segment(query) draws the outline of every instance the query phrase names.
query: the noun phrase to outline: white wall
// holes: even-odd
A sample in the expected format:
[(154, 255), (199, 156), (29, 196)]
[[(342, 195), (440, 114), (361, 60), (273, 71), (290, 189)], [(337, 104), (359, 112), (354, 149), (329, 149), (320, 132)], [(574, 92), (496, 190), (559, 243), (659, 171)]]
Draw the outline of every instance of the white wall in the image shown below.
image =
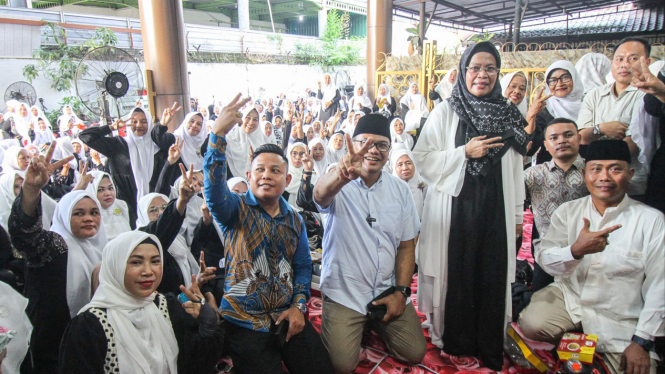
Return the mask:
[[(210, 104), (214, 95), (216, 101), (227, 101), (240, 91), (244, 95), (252, 95), (255, 99), (262, 96), (271, 97), (276, 96), (283, 92), (290, 97), (303, 96), (306, 88), (316, 90), (318, 81), (322, 78), (323, 70), (319, 67), (312, 67), (304, 65), (254, 64), (213, 64), (191, 63), (187, 65), (190, 73), (190, 92), (193, 97), (198, 97), (201, 103)], [(25, 65), (36, 63), (34, 59), (13, 59), (0, 59), (0, 64), (3, 68), (3, 72), (0, 76), (0, 93), (4, 98), (4, 92), (10, 84), (16, 81), (26, 81), (21, 71)], [(44, 98), (44, 104), (49, 110), (58, 107), (62, 97), (75, 95), (75, 89), (70, 93), (56, 92), (50, 88), (51, 81), (40, 77), (32, 82), (39, 97)], [(341, 67), (347, 71), (351, 79), (351, 84), (358, 82), (366, 82), (366, 66), (361, 66)], [(5, 104), (1, 99), (0, 109), (4, 110)], [(140, 63), (142, 69), (145, 67)]]

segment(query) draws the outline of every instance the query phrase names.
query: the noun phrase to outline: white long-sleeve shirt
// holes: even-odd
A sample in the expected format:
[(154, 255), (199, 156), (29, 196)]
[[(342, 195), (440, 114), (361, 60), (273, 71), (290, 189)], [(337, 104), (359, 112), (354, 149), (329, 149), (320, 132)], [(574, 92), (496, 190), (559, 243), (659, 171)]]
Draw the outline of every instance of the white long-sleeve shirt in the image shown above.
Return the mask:
[[(562, 204), (553, 214), (549, 230), (536, 254), (537, 261), (544, 270), (555, 277), (555, 283), (563, 292), (568, 313), (575, 323), (581, 322), (585, 333), (599, 335), (598, 348), (599, 352), (622, 353), (630, 343), (633, 335), (652, 340), (654, 336), (665, 336), (665, 219), (662, 213), (626, 196), (617, 207), (607, 209), (602, 216), (593, 204), (591, 196)], [(623, 226), (609, 235), (609, 243), (603, 252), (587, 255), (577, 261), (570, 252), (583, 226), (583, 218), (590, 220), (590, 231), (594, 232), (619, 224)], [(658, 359), (652, 351), (652, 357)]]

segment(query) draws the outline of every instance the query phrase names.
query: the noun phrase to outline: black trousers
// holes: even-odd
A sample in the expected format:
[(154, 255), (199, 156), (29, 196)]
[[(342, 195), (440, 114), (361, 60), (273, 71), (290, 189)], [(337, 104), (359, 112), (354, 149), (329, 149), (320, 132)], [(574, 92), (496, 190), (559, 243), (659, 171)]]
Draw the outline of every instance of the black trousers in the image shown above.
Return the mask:
[(304, 374), (308, 373), (327, 374), (333, 374), (333, 368), (327, 352), (318, 333), (307, 319), (305, 319), (305, 326), (302, 332), (290, 338), (288, 342), (280, 346), (278, 337), (275, 333), (276, 326), (271, 327), (270, 332), (258, 332), (241, 327), (226, 321), (226, 340), (227, 348), (233, 362), (235, 374), (282, 374), (282, 361), (285, 364), (291, 374)]

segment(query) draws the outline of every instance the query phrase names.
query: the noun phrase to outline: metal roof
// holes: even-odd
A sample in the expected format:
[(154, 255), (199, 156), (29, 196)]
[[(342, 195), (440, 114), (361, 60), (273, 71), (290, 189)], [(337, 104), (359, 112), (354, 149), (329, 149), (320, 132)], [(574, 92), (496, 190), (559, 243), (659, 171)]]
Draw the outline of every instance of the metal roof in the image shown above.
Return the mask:
[[(599, 11), (594, 15), (574, 19), (557, 21), (544, 24), (538, 24), (522, 26), (520, 33), (521, 38), (533, 38), (586, 35), (586, 34), (641, 33), (661, 32), (665, 30), (665, 4), (649, 9), (634, 9), (618, 12), (612, 8)], [(510, 36), (505, 32), (497, 32), (493, 39), (504, 39)]]
[[(451, 27), (467, 29), (471, 28), (477, 31), (484, 31), (490, 28), (507, 27), (513, 23), (516, 1), (512, 0), (393, 0), (394, 9), (399, 12), (403, 12), (418, 17), (421, 3), (425, 3), (426, 15), (429, 19), (434, 11), (433, 19), (446, 24)], [(569, 13), (588, 11), (615, 5), (632, 5), (633, 2), (627, 1), (599, 0), (564, 0), (560, 1), (550, 0), (522, 0), (522, 4), (527, 4), (523, 17), (523, 22), (540, 19), (545, 19)]]

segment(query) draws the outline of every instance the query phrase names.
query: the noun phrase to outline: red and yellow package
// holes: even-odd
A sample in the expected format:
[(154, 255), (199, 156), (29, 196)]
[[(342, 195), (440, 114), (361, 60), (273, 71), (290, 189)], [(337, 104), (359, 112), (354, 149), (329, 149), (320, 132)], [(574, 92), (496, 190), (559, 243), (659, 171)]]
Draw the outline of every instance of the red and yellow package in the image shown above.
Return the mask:
[(560, 360), (576, 359), (586, 364), (592, 364), (597, 343), (598, 337), (596, 335), (577, 333), (565, 333), (563, 336), (557, 348), (558, 355)]

